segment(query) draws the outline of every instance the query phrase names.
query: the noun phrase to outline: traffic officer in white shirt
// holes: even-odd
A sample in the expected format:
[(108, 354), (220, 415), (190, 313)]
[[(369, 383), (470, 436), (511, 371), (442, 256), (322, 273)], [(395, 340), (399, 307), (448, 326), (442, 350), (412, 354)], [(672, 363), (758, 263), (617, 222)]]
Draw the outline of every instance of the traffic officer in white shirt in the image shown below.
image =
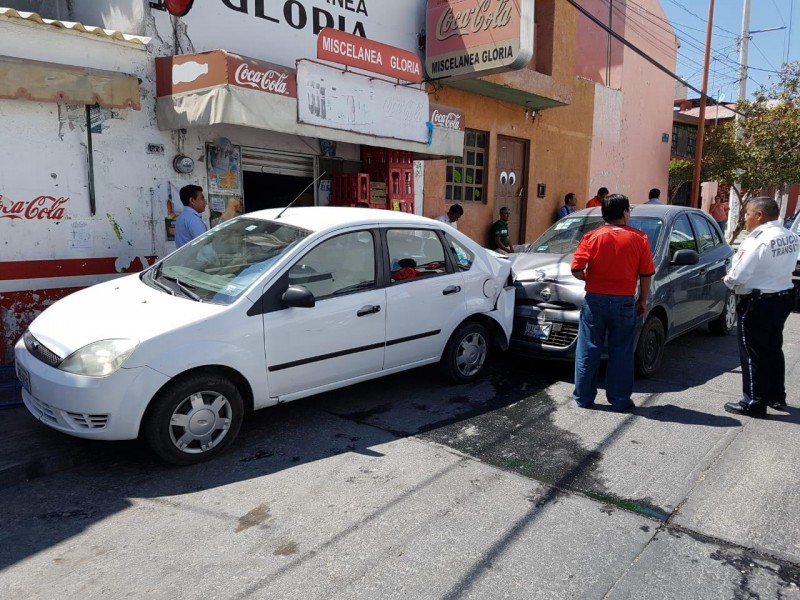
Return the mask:
[(738, 327), (738, 340), (743, 382), (742, 401), (726, 403), (724, 407), (727, 412), (755, 417), (765, 417), (767, 406), (781, 410), (786, 406), (785, 377), (785, 363), (782, 349), (784, 325), (792, 308), (792, 275), (800, 250), (800, 241), (797, 236), (779, 223), (779, 207), (772, 198), (760, 197), (747, 201), (745, 220), (749, 234), (740, 247), (724, 280), (726, 286), (732, 289), (737, 297)]

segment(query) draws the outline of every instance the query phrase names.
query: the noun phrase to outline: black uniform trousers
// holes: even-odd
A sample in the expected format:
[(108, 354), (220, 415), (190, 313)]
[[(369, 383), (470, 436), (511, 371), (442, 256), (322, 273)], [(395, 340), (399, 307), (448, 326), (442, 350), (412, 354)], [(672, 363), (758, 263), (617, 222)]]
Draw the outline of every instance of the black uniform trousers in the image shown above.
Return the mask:
[(792, 307), (793, 302), (791, 293), (764, 297), (740, 297), (738, 307), (738, 336), (740, 360), (742, 369), (743, 397), (740, 403), (743, 408), (751, 412), (763, 413), (769, 405), (777, 402), (785, 403), (785, 362), (782, 348), (783, 342), (783, 329)]

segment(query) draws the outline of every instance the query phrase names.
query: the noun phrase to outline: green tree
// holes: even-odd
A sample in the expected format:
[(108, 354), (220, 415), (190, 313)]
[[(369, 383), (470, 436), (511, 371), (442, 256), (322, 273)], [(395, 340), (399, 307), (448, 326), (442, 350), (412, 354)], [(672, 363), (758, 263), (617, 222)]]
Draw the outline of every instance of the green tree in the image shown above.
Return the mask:
[(784, 64), (782, 69), (769, 84), (760, 88), (752, 101), (737, 103), (737, 110), (746, 116), (742, 119), (724, 124), (708, 132), (703, 159), (703, 180), (716, 180), (730, 183), (739, 200), (740, 209), (737, 222), (728, 234), (728, 239), (732, 241), (744, 229), (744, 214), (748, 200), (770, 187), (785, 187), (792, 183), (800, 182), (800, 61)]
[(673, 203), (678, 193), (684, 185), (691, 185), (693, 177), (693, 163), (685, 159), (671, 159), (669, 165), (668, 191), (669, 195), (669, 204)]

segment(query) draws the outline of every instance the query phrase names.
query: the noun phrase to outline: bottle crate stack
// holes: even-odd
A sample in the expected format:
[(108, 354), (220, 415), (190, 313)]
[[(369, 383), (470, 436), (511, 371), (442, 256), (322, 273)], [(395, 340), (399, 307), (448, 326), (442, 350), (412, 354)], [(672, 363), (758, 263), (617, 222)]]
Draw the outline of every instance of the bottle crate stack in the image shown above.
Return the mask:
[(360, 202), (370, 202), (370, 178), (368, 173), (354, 173), (350, 174), (333, 174), (332, 198), (331, 204), (337, 206), (354, 206)]
[(370, 205), (379, 208), (414, 213), (414, 178), (413, 161), (411, 152), (372, 147), (362, 146), (362, 169), (369, 175), (371, 184), (370, 197)]

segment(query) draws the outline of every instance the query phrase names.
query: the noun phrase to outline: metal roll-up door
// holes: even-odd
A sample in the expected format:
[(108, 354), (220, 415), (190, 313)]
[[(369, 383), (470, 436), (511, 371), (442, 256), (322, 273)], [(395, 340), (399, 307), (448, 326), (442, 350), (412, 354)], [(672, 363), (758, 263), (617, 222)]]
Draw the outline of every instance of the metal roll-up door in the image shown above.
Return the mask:
[(242, 170), (307, 178), (314, 178), (314, 156), (248, 147), (242, 147), (241, 151), (242, 157)]

